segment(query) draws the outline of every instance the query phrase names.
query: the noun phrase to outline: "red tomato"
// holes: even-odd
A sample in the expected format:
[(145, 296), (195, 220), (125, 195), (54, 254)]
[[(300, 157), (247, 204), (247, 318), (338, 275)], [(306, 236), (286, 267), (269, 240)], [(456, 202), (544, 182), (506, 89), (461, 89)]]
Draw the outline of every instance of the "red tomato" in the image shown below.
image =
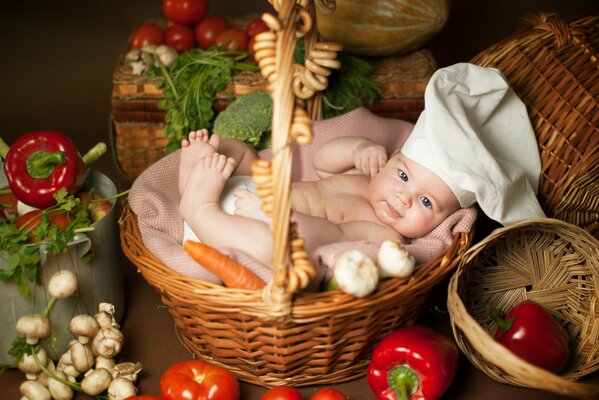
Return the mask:
[(261, 397), (261, 400), (303, 400), (301, 394), (294, 388), (286, 386), (279, 386), (281, 387), (276, 387), (269, 390)]
[(0, 219), (4, 215), (6, 220), (10, 216), (17, 214), (17, 199), (12, 192), (9, 191), (9, 187), (0, 188), (0, 191), (7, 191), (7, 193), (0, 193)]
[(334, 389), (329, 388), (325, 388), (318, 391), (312, 396), (310, 400), (347, 400), (346, 396), (340, 392)]
[(238, 29), (232, 28), (234, 29), (229, 29), (223, 32), (216, 38), (215, 43), (216, 45), (221, 46), (227, 50), (231, 50), (246, 51), (248, 43), (248, 37), (245, 31)]
[(255, 54), (254, 48), (255, 42), (255, 37), (250, 37), (248, 44), (248, 51), (251, 57), (254, 61), (256, 61), (254, 56)]
[(156, 23), (148, 22), (150, 23), (145, 23), (139, 26), (134, 32), (131, 39), (130, 48), (134, 49), (138, 49), (147, 44), (159, 45), (163, 44), (165, 39), (163, 30), (161, 26)]
[(207, 49), (213, 45), (216, 39), (220, 34), (228, 29), (228, 23), (225, 18), (218, 16), (209, 16), (198, 23), (195, 27), (195, 40), (202, 49)]
[(165, 36), (165, 43), (170, 46), (176, 49), (180, 53), (184, 52), (190, 49), (194, 46), (194, 35), (193, 31), (189, 26), (177, 23), (173, 23), (166, 29)]
[(166, 370), (162, 376), (160, 382), (160, 389), (162, 397), (166, 400), (238, 400), (240, 394), (238, 381), (225, 369), (200, 360), (189, 360), (180, 362), (173, 365)]
[(261, 18), (257, 18), (250, 21), (248, 25), (246, 30), (249, 37), (253, 37), (259, 33), (270, 30), (268, 26)]
[(199, 22), (206, 16), (208, 9), (208, 0), (163, 0), (162, 6), (164, 15), (171, 21), (183, 24), (194, 24)]
[[(29, 230), (29, 241), (32, 242), (36, 239), (32, 231), (34, 230), (37, 225), (41, 222), (42, 218), (42, 210), (32, 210), (21, 216), (15, 221), (15, 225), (19, 228), (23, 227), (23, 229)], [(61, 229), (65, 228), (69, 225), (70, 221), (70, 217), (67, 213), (63, 213), (51, 212), (50, 224), (56, 226)]]

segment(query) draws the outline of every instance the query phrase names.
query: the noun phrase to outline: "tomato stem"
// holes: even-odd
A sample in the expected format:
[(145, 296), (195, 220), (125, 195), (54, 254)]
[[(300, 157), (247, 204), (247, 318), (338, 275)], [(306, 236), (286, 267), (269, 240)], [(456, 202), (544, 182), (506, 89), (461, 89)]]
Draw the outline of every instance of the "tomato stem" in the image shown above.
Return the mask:
[(93, 147), (84, 155), (82, 157), (83, 163), (88, 167), (96, 161), (104, 154), (105, 154), (107, 150), (107, 145), (103, 142), (99, 142)]
[(10, 148), (4, 141), (0, 136), (0, 157), (4, 159), (5, 158)]

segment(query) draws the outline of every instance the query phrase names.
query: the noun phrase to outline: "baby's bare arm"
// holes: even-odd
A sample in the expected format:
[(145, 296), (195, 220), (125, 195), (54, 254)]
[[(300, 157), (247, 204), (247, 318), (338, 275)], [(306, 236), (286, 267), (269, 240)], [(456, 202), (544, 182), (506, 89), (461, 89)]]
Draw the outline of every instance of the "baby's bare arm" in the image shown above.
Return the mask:
[(347, 241), (365, 241), (378, 243), (390, 239), (395, 239), (399, 240), (403, 243), (405, 240), (400, 234), (391, 228), (368, 221), (353, 221), (337, 224), (324, 218), (316, 217), (294, 212), (292, 218), (298, 225), (298, 234), (306, 240), (306, 250), (310, 251), (320, 246), (332, 243)]
[(319, 147), (315, 153), (313, 160), (313, 165), (318, 176), (322, 179), (334, 174), (345, 173), (362, 173), (368, 176), (374, 175), (383, 167), (387, 160), (385, 148), (381, 145), (364, 138), (354, 137), (341, 137), (330, 140)]

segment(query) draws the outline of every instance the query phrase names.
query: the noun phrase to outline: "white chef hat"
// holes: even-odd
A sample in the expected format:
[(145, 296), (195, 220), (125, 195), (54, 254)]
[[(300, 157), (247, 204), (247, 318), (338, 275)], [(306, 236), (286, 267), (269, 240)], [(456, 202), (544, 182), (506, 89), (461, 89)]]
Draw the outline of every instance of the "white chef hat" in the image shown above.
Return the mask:
[(502, 74), (496, 69), (482, 67), (467, 63), (460, 63), (436, 71), (431, 78), (425, 91), (425, 108), (401, 151), (406, 157), (432, 170), (452, 189), (462, 207), (467, 207), (477, 203), (487, 216), (504, 225), (528, 218), (544, 217), (544, 213), (536, 197), (541, 167), (540, 158), (535, 136), (525, 106), (509, 86)]

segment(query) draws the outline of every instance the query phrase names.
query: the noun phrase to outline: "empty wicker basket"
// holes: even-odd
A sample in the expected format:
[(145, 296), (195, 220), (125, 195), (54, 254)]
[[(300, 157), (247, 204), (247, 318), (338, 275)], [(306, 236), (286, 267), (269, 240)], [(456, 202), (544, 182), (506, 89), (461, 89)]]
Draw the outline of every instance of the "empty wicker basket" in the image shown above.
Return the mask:
[(478, 54), (471, 62), (484, 66), (500, 68), (512, 87), (527, 106), (533, 127), (537, 135), (542, 159), (542, 173), (540, 179), (539, 199), (547, 215), (573, 223), (591, 232), (595, 237), (599, 237), (599, 55), (599, 16), (593, 15), (567, 21), (554, 14), (538, 14), (526, 19), (527, 28)]
[[(462, 259), (450, 282), (448, 293), (448, 305), (455, 337), (460, 348), (472, 363), (487, 375), (498, 382), (550, 391), (566, 395), (595, 398), (599, 395), (599, 387), (572, 381), (599, 369), (599, 245), (599, 241), (582, 229), (566, 222), (549, 218), (524, 221), (498, 230), (470, 249)], [(565, 328), (569, 335), (570, 358), (566, 368), (559, 376), (529, 364), (511, 353), (493, 339), (496, 327), (489, 315), (490, 310), (498, 308), (506, 311), (527, 298), (544, 306)]]

